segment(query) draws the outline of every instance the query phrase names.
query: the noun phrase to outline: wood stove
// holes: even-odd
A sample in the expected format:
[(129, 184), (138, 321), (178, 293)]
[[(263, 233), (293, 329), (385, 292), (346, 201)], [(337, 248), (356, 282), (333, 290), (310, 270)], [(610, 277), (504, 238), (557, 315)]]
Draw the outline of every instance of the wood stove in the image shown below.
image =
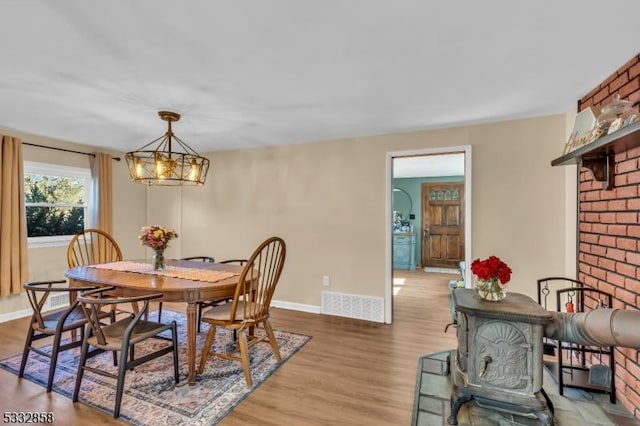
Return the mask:
[(475, 290), (457, 289), (452, 292), (457, 319), (458, 349), (451, 352), (449, 366), (452, 378), (451, 413), (449, 424), (458, 425), (458, 412), (462, 404), (474, 400), (478, 405), (527, 417), (538, 418), (542, 424), (552, 426), (554, 422), (552, 404), (542, 387), (543, 377), (543, 335), (545, 326), (552, 320), (553, 314), (544, 309), (532, 299), (523, 294), (511, 293), (502, 302), (491, 302), (481, 299)]

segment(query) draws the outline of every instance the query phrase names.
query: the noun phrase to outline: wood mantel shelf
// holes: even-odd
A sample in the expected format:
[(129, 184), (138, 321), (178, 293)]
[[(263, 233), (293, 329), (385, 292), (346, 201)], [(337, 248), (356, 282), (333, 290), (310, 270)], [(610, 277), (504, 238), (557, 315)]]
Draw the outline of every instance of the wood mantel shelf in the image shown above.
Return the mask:
[(606, 189), (612, 189), (614, 185), (614, 158), (615, 154), (634, 148), (640, 147), (640, 122), (636, 122), (621, 129), (611, 134), (606, 135), (567, 154), (555, 159), (551, 163), (552, 166), (559, 166), (564, 165), (577, 164), (587, 168), (592, 172), (595, 180), (604, 182)]

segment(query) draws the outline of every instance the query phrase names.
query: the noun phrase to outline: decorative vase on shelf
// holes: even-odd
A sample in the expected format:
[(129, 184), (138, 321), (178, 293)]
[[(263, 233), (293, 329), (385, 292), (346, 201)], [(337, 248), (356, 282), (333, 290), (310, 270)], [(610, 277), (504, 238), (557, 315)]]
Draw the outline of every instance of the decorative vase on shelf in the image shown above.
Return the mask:
[(497, 278), (493, 278), (488, 280), (483, 280), (477, 279), (475, 287), (480, 297), (485, 300), (490, 301), (499, 301), (503, 300), (506, 296), (508, 291), (508, 284), (501, 284)]
[(157, 271), (161, 271), (165, 270), (166, 267), (164, 253), (164, 248), (160, 249), (154, 249), (154, 253), (152, 256), (152, 262), (153, 270)]

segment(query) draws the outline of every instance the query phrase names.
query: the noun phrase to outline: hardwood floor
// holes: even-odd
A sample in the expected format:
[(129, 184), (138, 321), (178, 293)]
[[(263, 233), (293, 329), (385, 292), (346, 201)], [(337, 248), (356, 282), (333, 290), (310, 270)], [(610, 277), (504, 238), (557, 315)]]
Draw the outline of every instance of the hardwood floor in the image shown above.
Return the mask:
[[(456, 347), (454, 328), (444, 334), (444, 327), (450, 320), (447, 284), (453, 275), (403, 271), (395, 273), (394, 323), (389, 325), (332, 316), (318, 315), (280, 309), (272, 309), (272, 323), (274, 328), (310, 335), (312, 339), (265, 382), (218, 424), (223, 426), (244, 425), (276, 426), (285, 425), (408, 425), (411, 421), (418, 362), (419, 356)], [(54, 392), (47, 394), (44, 388), (0, 369), (0, 406), (3, 411), (53, 411), (57, 425), (126, 424), (81, 403), (72, 404), (71, 400)], [(28, 322), (26, 318), (0, 324), (0, 359), (22, 352)], [(180, 310), (183, 306), (164, 303), (164, 309)]]

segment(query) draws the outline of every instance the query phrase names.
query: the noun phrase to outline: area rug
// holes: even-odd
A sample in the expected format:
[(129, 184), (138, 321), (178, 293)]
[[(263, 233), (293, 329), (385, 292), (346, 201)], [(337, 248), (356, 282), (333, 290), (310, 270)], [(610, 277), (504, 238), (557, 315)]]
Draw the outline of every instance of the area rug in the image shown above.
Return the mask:
[(453, 274), (461, 274), (460, 269), (450, 268), (429, 267), (425, 267), (423, 268), (424, 272), (440, 273)]
[[(275, 330), (282, 359), (278, 364), (268, 343), (259, 343), (250, 348), (250, 362), (253, 386), (247, 389), (241, 363), (209, 357), (203, 374), (197, 376), (197, 383), (189, 387), (187, 377), (186, 318), (184, 314), (165, 311), (162, 318), (163, 323), (175, 320), (178, 324), (180, 383), (176, 386), (173, 379), (172, 355), (168, 354), (128, 371), (126, 377), (120, 419), (135, 425), (212, 425), (217, 423), (305, 344), (311, 337), (303, 335)], [(116, 381), (90, 372), (85, 372), (78, 401), (113, 415)], [(72, 398), (80, 352), (77, 348), (60, 353), (53, 386), (53, 391)], [(46, 388), (49, 359), (31, 351), (25, 371), (25, 378)], [(103, 353), (87, 360), (89, 365), (116, 372), (111, 353)], [(216, 351), (230, 350), (229, 342), (233, 339), (232, 332), (218, 328), (214, 345)], [(0, 367), (17, 375), (21, 360), (20, 354), (0, 361)], [(144, 354), (146, 348), (167, 344), (154, 338), (136, 346), (136, 356)], [(196, 361), (200, 360), (200, 350), (203, 346), (208, 325), (202, 323), (202, 332), (198, 334)], [(257, 335), (265, 332), (261, 329), (256, 329)]]

